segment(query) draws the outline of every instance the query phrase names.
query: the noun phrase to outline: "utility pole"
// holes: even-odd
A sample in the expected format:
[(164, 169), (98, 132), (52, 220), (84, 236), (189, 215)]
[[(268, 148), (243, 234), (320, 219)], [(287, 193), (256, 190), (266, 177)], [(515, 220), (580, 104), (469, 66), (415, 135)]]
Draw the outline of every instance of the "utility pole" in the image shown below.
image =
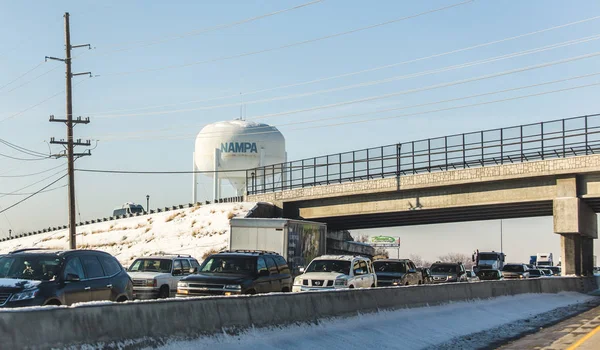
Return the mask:
[(69, 225), (69, 241), (70, 249), (76, 249), (76, 218), (74, 164), (75, 157), (79, 157), (91, 155), (90, 151), (74, 154), (74, 146), (90, 146), (90, 141), (81, 142), (81, 138), (74, 142), (73, 131), (74, 124), (87, 124), (90, 122), (89, 118), (83, 119), (80, 117), (74, 120), (72, 110), (72, 77), (80, 75), (92, 75), (89, 72), (73, 74), (71, 70), (72, 59), (70, 51), (74, 48), (87, 47), (91, 49), (90, 44), (71, 46), (70, 35), (69, 13), (67, 11), (64, 16), (65, 46), (65, 59), (46, 56), (46, 60), (50, 59), (64, 62), (66, 67), (66, 119), (56, 119), (53, 114), (50, 117), (50, 122), (62, 122), (66, 124), (67, 128), (67, 139), (58, 141), (51, 137), (50, 144), (59, 144), (64, 146), (66, 152), (54, 155), (56, 158), (67, 157), (68, 171), (68, 187)]

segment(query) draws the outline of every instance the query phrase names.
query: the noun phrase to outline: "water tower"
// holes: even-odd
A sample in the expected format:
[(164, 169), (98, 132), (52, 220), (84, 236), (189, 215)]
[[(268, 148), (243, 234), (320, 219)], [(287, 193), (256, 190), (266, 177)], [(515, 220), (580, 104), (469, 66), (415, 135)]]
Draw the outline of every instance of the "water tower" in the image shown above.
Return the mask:
[[(286, 162), (285, 138), (277, 128), (263, 123), (241, 120), (233, 120), (213, 123), (206, 126), (200, 131), (196, 138), (193, 165), (194, 171), (208, 171), (207, 175), (213, 177), (213, 199), (221, 199), (221, 190), (222, 180), (228, 180), (235, 189), (238, 196), (242, 196), (246, 187), (246, 169), (250, 169), (263, 166), (277, 164)], [(193, 174), (193, 203), (197, 202), (197, 174)], [(274, 178), (277, 174), (271, 174)]]

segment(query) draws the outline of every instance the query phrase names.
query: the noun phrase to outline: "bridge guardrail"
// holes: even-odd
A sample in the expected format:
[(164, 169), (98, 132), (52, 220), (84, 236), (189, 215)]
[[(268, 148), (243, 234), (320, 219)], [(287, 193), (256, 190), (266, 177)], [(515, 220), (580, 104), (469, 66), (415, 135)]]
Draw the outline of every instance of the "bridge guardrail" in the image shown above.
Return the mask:
[(333, 184), (432, 172), (525, 162), (555, 158), (561, 158), (600, 153), (600, 114), (589, 115), (511, 127), (487, 130), (395, 144), (281, 163), (246, 170), (247, 191), (248, 195)]

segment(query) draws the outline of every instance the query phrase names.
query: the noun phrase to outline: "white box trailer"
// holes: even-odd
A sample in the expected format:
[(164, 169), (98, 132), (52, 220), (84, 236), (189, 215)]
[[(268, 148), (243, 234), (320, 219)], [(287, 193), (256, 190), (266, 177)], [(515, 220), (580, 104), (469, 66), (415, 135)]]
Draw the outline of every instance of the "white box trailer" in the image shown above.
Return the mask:
[(274, 219), (268, 218), (231, 218), (230, 225), (229, 250), (261, 250), (277, 252), (287, 260), (293, 273), (298, 275), (300, 267), (305, 267), (316, 257), (326, 254), (327, 228), (325, 223), (278, 218)]

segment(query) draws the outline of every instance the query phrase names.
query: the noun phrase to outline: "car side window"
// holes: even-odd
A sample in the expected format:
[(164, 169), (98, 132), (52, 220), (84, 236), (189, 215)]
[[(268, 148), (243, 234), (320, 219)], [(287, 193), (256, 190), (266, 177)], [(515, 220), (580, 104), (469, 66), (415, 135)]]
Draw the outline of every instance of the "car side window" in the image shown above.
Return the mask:
[(79, 258), (80, 257), (71, 257), (67, 262), (64, 272), (64, 277), (65, 279), (68, 274), (73, 274), (78, 276), (80, 280), (86, 279), (85, 278), (85, 276), (81, 262)]
[(181, 260), (179, 259), (175, 259), (173, 263), (173, 275), (181, 274), (183, 273)]
[(356, 271), (360, 269), (360, 262), (359, 260), (355, 260), (353, 263), (353, 273), (355, 276), (358, 275)]
[(259, 273), (264, 270), (264, 271), (268, 271), (266, 263), (263, 257), (258, 257), (257, 262), (257, 272)]
[(363, 260), (362, 259), (359, 263), (359, 268), (363, 270), (363, 274), (365, 274), (369, 273), (369, 268), (368, 270), (367, 262)]
[(267, 263), (267, 267), (271, 274), (278, 274), (279, 272), (277, 268), (276, 264), (273, 258), (271, 257), (265, 257), (266, 263)]
[(277, 262), (279, 272), (282, 274), (290, 274), (290, 270), (288, 265), (285, 259), (281, 256), (276, 256), (275, 258), (276, 264)]
[(122, 270), (122, 268), (120, 264), (115, 258), (107, 256), (100, 256), (99, 259), (104, 270), (107, 276), (112, 276), (118, 273)]
[(191, 261), (191, 267), (197, 268), (196, 269), (196, 271), (198, 271), (200, 267), (200, 265), (197, 260), (193, 259)]
[(191, 266), (188, 260), (184, 259), (182, 260), (181, 260), (183, 272), (183, 274), (189, 274), (189, 271)]
[(104, 271), (100, 262), (96, 256), (89, 255), (81, 256), (81, 259), (86, 275), (88, 279), (95, 278), (104, 277)]

